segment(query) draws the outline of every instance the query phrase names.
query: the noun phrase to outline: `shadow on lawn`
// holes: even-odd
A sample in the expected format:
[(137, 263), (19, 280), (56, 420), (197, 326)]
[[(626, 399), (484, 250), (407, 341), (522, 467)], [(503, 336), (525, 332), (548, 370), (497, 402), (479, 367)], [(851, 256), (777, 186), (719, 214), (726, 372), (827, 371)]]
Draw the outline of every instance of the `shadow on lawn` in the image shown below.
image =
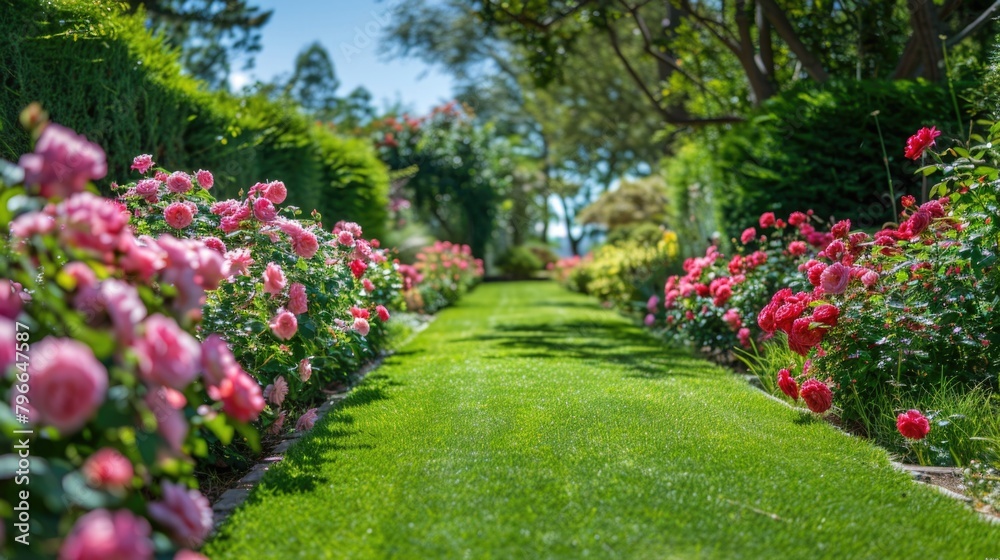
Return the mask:
[(488, 342), (509, 352), (486, 356), (495, 359), (506, 359), (512, 357), (543, 358), (559, 358), (590, 362), (604, 362), (625, 367), (633, 371), (627, 377), (650, 379), (703, 376), (704, 363), (682, 350), (666, 347), (652, 339), (640, 329), (621, 322), (581, 321), (570, 321), (551, 324), (524, 324), (502, 325), (495, 327), (492, 333), (457, 339), (461, 341)]

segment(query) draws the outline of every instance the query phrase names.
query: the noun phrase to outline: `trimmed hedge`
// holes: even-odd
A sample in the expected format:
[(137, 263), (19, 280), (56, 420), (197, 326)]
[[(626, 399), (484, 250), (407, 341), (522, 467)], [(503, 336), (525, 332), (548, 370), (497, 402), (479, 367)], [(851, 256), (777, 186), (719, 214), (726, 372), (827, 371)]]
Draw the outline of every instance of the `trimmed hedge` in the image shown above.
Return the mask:
[[(664, 169), (671, 191), (672, 228), (687, 228), (686, 237), (701, 241), (715, 229), (731, 237), (739, 237), (739, 229), (767, 210), (786, 216), (792, 211), (811, 207), (821, 218), (850, 218), (857, 227), (876, 228), (893, 219), (878, 130), (873, 112), (877, 111), (896, 197), (911, 193), (920, 198), (922, 177), (913, 174), (920, 164), (902, 156), (906, 139), (921, 127), (935, 125), (947, 135), (966, 136), (959, 128), (947, 85), (916, 81), (854, 81), (805, 86), (769, 100), (762, 109), (745, 123), (723, 130), (706, 130), (684, 140)], [(695, 222), (690, 219), (691, 214), (701, 219)]]
[(214, 170), (220, 197), (233, 197), (259, 180), (282, 180), (289, 189), (288, 203), (308, 211), (319, 209), (328, 225), (345, 218), (360, 223), (366, 231), (381, 237), (387, 220), (388, 172), (367, 142), (339, 137), (328, 128), (312, 121), (296, 106), (270, 100), (262, 95), (238, 97), (228, 93), (206, 91), (201, 83), (182, 74), (177, 53), (169, 50), (162, 39), (148, 34), (142, 14), (125, 15), (120, 3), (107, 0), (58, 0), (51, 2), (13, 0), (0, 5), (0, 157), (12, 160), (30, 149), (30, 138), (17, 123), (18, 114), (27, 104), (38, 100), (54, 120), (76, 130), (107, 150), (110, 171), (101, 186), (107, 194), (110, 181), (123, 183), (134, 177), (127, 168), (134, 155), (150, 152), (159, 165), (169, 168)]

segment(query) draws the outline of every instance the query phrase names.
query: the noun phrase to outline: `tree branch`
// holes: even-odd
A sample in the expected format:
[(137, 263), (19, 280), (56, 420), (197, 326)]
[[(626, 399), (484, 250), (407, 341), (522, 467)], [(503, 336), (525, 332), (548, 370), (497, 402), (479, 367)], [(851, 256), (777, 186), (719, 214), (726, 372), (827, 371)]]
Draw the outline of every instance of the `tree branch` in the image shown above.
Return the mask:
[(997, 0), (977, 18), (958, 33), (946, 41), (946, 46), (950, 48), (959, 43), (969, 36), (976, 32), (980, 27), (989, 21), (991, 17), (1000, 7), (1000, 0)]
[(796, 56), (801, 60), (806, 71), (817, 82), (826, 82), (830, 77), (820, 61), (806, 47), (799, 38), (785, 13), (780, 7), (775, 0), (756, 0), (767, 18), (774, 27), (775, 32), (782, 38)]

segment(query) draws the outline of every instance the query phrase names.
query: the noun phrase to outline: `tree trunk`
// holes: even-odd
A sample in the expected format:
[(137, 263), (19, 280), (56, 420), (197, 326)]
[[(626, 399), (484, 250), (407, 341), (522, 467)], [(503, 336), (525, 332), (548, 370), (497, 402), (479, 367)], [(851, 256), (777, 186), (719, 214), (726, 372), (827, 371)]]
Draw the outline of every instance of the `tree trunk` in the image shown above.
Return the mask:
[(736, 22), (739, 34), (739, 47), (737, 55), (748, 79), (753, 96), (753, 102), (755, 106), (774, 95), (775, 91), (770, 79), (759, 64), (752, 38), (751, 31), (753, 20), (749, 11), (753, 7), (747, 5), (747, 0), (736, 0)]
[[(818, 58), (809, 51), (799, 38), (794, 28), (783, 11), (775, 0), (756, 0), (767, 18), (774, 27), (775, 31), (789, 47), (790, 49), (802, 63), (805, 70), (814, 80), (821, 83), (827, 81), (830, 77)], [(913, 1), (931, 4), (928, 0), (908, 0), (912, 3)]]
[(763, 68), (766, 75), (770, 77), (772, 84), (775, 80), (775, 65), (771, 26), (764, 13), (762, 8), (758, 5), (756, 11), (756, 21), (760, 46), (760, 63)]
[(910, 14), (911, 25), (914, 33), (913, 37), (920, 56), (922, 75), (929, 80), (938, 82), (943, 76), (941, 65), (943, 58), (943, 46), (939, 38), (940, 32), (936, 9), (933, 3), (925, 0), (908, 0), (907, 3)]

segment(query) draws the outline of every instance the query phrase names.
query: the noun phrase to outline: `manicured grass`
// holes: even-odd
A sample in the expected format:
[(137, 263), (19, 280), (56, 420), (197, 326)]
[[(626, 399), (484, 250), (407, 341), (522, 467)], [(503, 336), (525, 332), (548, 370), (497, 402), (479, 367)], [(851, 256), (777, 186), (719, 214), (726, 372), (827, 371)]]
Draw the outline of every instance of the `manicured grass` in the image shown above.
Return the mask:
[(616, 314), (550, 283), (484, 284), (456, 308), (443, 312), (436, 322), (392, 358), (276, 466), (205, 550), (213, 558), (749, 558), (982, 558), (1000, 555), (1000, 526), (988, 524), (956, 502), (892, 469), (884, 451), (770, 400), (724, 370), (663, 347)]

